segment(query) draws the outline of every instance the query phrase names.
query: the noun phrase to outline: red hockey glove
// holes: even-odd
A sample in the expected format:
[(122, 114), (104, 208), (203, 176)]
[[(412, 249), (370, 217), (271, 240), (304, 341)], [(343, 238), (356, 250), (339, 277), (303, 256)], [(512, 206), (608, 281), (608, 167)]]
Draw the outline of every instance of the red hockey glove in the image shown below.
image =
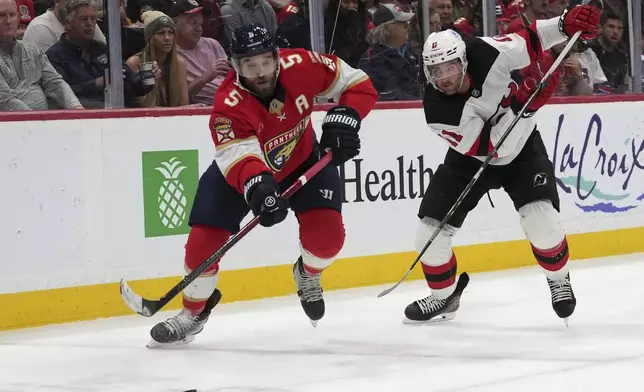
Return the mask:
[(244, 196), (254, 215), (260, 217), (259, 224), (265, 227), (269, 227), (281, 222), (287, 217), (288, 211), (288, 201), (280, 197), (278, 185), (273, 176), (267, 173), (263, 173), (249, 179), (244, 186)]
[[(550, 98), (555, 92), (558, 86), (560, 77), (560, 73), (558, 70), (553, 73), (547, 81), (544, 87), (534, 98), (524, 113), (527, 115), (531, 115), (545, 105)], [(538, 81), (531, 77), (526, 77), (519, 87), (517, 92), (514, 97), (514, 103), (512, 106), (513, 111), (514, 111), (516, 115), (525, 104), (536, 89), (538, 85)]]
[(579, 39), (588, 40), (595, 38), (600, 33), (598, 28), (600, 21), (600, 10), (595, 7), (586, 5), (568, 7), (561, 16), (559, 22), (559, 28), (561, 32), (570, 38), (578, 31), (581, 31)]

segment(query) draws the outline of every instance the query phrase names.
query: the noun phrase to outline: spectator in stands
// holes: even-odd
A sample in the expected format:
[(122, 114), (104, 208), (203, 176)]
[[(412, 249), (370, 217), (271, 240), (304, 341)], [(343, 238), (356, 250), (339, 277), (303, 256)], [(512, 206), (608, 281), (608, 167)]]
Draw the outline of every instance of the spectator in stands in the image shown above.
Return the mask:
[(529, 26), (533, 22), (538, 19), (543, 19), (547, 18), (548, 8), (548, 0), (521, 0), (522, 4), (516, 3), (519, 0), (515, 0), (515, 4), (510, 4), (507, 8), (508, 12), (515, 12), (514, 8), (518, 14), (518, 17), (511, 21), (506, 30), (513, 31), (519, 31)]
[(622, 93), (626, 91), (628, 87), (627, 81), (629, 61), (629, 57), (621, 45), (624, 28), (624, 24), (622, 16), (609, 9), (604, 9), (601, 20), (601, 32), (597, 39), (592, 42), (590, 46), (595, 53), (607, 78), (610, 85), (615, 92)]
[(275, 12), (269, 3), (265, 0), (226, 0), (221, 6), (221, 11), (225, 29), (225, 33), (229, 43), (232, 42), (232, 35), (235, 30), (241, 26), (254, 23), (263, 26), (268, 29), (269, 33), (275, 37), (277, 30), (277, 24)]
[[(627, 0), (593, 0), (591, 1), (601, 2), (602, 13), (608, 13), (615, 14), (621, 17), (625, 31), (629, 31), (629, 18), (625, 17), (629, 15), (628, 10), (628, 4)], [(628, 50), (628, 46), (629, 38), (628, 34), (623, 35), (621, 45), (623, 45), (624, 50)], [(644, 12), (644, 7), (642, 7), (642, 8)]]
[(142, 15), (146, 45), (143, 51), (133, 56), (127, 60), (127, 65), (135, 71), (139, 72), (141, 64), (156, 61), (161, 71), (159, 76), (156, 80), (153, 91), (138, 101), (142, 107), (154, 107), (158, 106), (171, 107), (184, 106), (189, 104), (189, 99), (186, 64), (177, 54), (175, 38), (175, 25), (173, 20), (165, 14), (159, 11), (146, 11)]
[(35, 12), (35, 16), (38, 16), (43, 14), (49, 9), (50, 5), (53, 0), (33, 0), (34, 8)]
[[(132, 22), (127, 16), (123, 0), (121, 0), (120, 14), (121, 18), (121, 43), (122, 59), (125, 60), (142, 50), (145, 45), (142, 24), (139, 22)], [(98, 28), (102, 30), (106, 36), (109, 36), (109, 25), (107, 19), (101, 17), (101, 8), (100, 4), (97, 8), (99, 14), (97, 24)]]
[(353, 67), (357, 67), (359, 61), (362, 55), (368, 49), (368, 44), (366, 38), (368, 19), (366, 4), (358, 0), (330, 0), (326, 9), (324, 17), (325, 29), (325, 46), (328, 52), (333, 53)]
[(452, 28), (452, 29), (456, 31), (466, 40), (476, 36), (483, 36), (483, 20), (481, 12), (481, 7), (477, 0), (460, 0), (457, 2), (458, 7), (454, 9), (454, 14), (456, 15), (456, 19)]
[(204, 17), (203, 31), (202, 35), (205, 37), (215, 39), (226, 49), (229, 45), (225, 33), (225, 29), (218, 0), (200, 0), (199, 3), (202, 8), (202, 13)]
[(374, 14), (374, 23), (376, 27), (367, 36), (370, 47), (362, 57), (358, 66), (368, 74), (379, 94), (379, 99), (384, 101), (397, 100), (413, 100), (420, 99), (421, 87), (418, 78), (418, 57), (408, 50), (403, 52), (402, 47), (408, 42), (409, 22), (415, 14), (403, 12), (396, 4), (382, 4)]
[(453, 8), (452, 0), (429, 0), (430, 7), (438, 12), (442, 25), (442, 29), (452, 28), (454, 23), (454, 19)]
[[(578, 41), (567, 55), (561, 65), (561, 78), (556, 95), (573, 96), (606, 93), (610, 92), (610, 88), (607, 84), (607, 80), (593, 51), (586, 47), (584, 43)], [(551, 61), (553, 62), (563, 49), (567, 42), (553, 46)], [(543, 67), (543, 72), (547, 71), (547, 68)], [(548, 69), (552, 64), (547, 64)]]
[[(93, 39), (96, 26), (97, 12), (93, 0), (68, 0), (65, 12), (66, 18), (65, 23), (66, 31), (61, 37), (60, 41), (53, 45), (46, 53), (52, 65), (70, 86), (85, 108), (105, 108), (105, 83), (104, 78), (105, 72), (109, 67), (109, 55), (107, 46)], [(144, 96), (150, 92), (153, 86), (145, 86), (140, 72), (136, 73), (123, 63), (124, 89), (124, 99), (126, 107), (137, 107), (136, 96)], [(160, 69), (156, 65), (152, 72), (158, 74)]]
[(564, 10), (569, 6), (570, 6), (570, 0), (549, 0), (547, 17), (550, 18), (557, 17), (563, 14)]
[(61, 107), (67, 109), (84, 109), (71, 89), (49, 62), (46, 55), (37, 47), (28, 43), (16, 40), (19, 21), (17, 6), (14, 0), (0, 0), (0, 110), (5, 111), (36, 110), (45, 110), (49, 108), (47, 98), (51, 99)]
[(209, 106), (213, 105), (214, 94), (223, 81), (231, 67), (224, 49), (216, 40), (202, 36), (202, 28), (203, 20), (202, 7), (194, 0), (177, 0), (170, 12), (170, 16), (174, 19), (176, 27), (176, 46), (177, 53), (186, 63), (189, 99), (191, 103), (197, 103)]
[(290, 0), (267, 0), (272, 7), (276, 15), (276, 21), (278, 26), (285, 20), (294, 15), (295, 15), (302, 10), (298, 3), (298, 2)]
[(285, 0), (268, 0), (272, 6), (276, 14), (278, 27), (276, 35), (279, 43), (285, 47), (311, 49), (310, 30), (310, 24), (308, 16), (304, 11), (297, 1)]
[[(30, 22), (25, 32), (23, 39), (24, 41), (35, 45), (45, 52), (54, 44), (60, 40), (61, 35), (65, 32), (65, 28), (63, 24), (65, 20), (65, 5), (68, 0), (55, 0), (55, 4), (53, 9), (49, 9), (46, 13), (39, 16)], [(96, 28), (94, 34), (94, 39), (99, 42), (106, 43), (106, 39), (100, 28)]]
[[(405, 46), (408, 47), (416, 53), (421, 53), (424, 42), (424, 38), (422, 30), (422, 12), (418, 12), (419, 5), (417, 1), (405, 0), (380, 0), (379, 4), (396, 4), (404, 13), (412, 13), (416, 15), (409, 21), (409, 40)], [(372, 0), (377, 4), (369, 9), (369, 13), (373, 20), (373, 15), (379, 8), (378, 0)], [(376, 27), (371, 21), (369, 31)], [(430, 14), (432, 11), (430, 8)]]
[(442, 31), (442, 24), (440, 16), (438, 12), (432, 8), (429, 8), (429, 31), (430, 33), (434, 32), (438, 32)]
[(36, 17), (33, 0), (17, 0), (18, 11), (19, 15), (19, 24), (16, 39), (22, 39), (29, 23)]
[(126, 12), (128, 19), (134, 23), (143, 22), (142, 15), (143, 12), (152, 10), (159, 11), (166, 14), (168, 13), (172, 5), (172, 0), (127, 0), (126, 8)]

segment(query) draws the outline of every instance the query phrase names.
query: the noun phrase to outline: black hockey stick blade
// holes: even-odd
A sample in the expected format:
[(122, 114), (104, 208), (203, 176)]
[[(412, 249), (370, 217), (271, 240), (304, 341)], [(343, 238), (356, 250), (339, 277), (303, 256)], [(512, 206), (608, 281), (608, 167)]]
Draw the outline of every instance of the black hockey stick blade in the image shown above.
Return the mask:
[(420, 260), (422, 256), (449, 220), (478, 180), (478, 179), (512, 131), (520, 119), (523, 118), (524, 114), (532, 102), (544, 87), (547, 80), (555, 71), (572, 47), (582, 32), (578, 30), (569, 41), (550, 68), (546, 73), (535, 90), (528, 99), (504, 132), (496, 145), (488, 155), (481, 165), (479, 169), (457, 199), (454, 204), (440, 223), (404, 276), (393, 286), (381, 292), (376, 298), (380, 298), (391, 292), (401, 284), (409, 275)]
[[(131, 310), (140, 315), (147, 317), (154, 315), (203, 273), (215, 263), (249, 232), (259, 224), (259, 216), (256, 216), (238, 232), (230, 237), (222, 247), (186, 276), (161, 298), (157, 300), (150, 300), (142, 297), (132, 290), (125, 280), (121, 280), (120, 285), (120, 291), (122, 299)], [(282, 198), (288, 198), (303, 186), (314, 176), (321, 170), (331, 162), (332, 154), (328, 148), (325, 155), (302, 175), (285, 191), (281, 195)]]

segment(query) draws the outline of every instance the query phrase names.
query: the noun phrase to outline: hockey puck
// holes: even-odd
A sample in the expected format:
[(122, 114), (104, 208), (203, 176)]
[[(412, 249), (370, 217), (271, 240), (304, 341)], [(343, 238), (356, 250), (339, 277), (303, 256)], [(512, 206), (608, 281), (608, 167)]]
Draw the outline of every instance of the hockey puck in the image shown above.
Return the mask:
[(195, 389), (190, 389), (192, 390), (187, 390), (183, 392), (199, 392)]

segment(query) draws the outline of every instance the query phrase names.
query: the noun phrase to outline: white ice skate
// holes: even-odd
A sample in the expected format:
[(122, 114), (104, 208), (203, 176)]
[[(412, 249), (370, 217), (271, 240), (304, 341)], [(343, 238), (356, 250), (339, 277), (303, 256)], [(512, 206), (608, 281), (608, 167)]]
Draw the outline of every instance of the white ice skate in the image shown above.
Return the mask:
[(217, 305), (221, 298), (221, 293), (217, 288), (213, 293), (206, 303), (204, 310), (198, 315), (193, 315), (189, 310), (183, 309), (176, 315), (154, 326), (150, 332), (151, 339), (147, 345), (148, 348), (153, 348), (179, 346), (190, 343), (195, 339), (195, 335), (199, 334), (203, 329), (210, 315), (213, 308)]

